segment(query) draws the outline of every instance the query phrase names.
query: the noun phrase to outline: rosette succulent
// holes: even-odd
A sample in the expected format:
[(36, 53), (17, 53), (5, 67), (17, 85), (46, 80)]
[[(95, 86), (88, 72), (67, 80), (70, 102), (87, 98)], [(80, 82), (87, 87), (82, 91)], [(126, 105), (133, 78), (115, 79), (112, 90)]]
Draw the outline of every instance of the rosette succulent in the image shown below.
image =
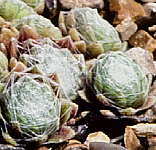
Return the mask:
[(61, 32), (58, 28), (53, 25), (49, 19), (47, 19), (40, 15), (30, 15), (14, 21), (13, 23), (16, 28), (20, 30), (24, 25), (28, 25), (33, 28), (33, 29), (37, 31), (38, 34), (42, 37), (50, 37), (56, 40), (56, 39), (60, 39), (62, 36)]
[(57, 85), (48, 78), (44, 76), (38, 74), (26, 73), (21, 73), (13, 72), (8, 79), (8, 83), (1, 89), (0, 111), (0, 115), (2, 136), (5, 141), (15, 146), (18, 144), (25, 144), (22, 146), (27, 146), (33, 144), (41, 144), (45, 142), (48, 143), (59, 143), (71, 138), (75, 135), (75, 131), (63, 124), (68, 121), (71, 117), (75, 117), (78, 109), (77, 105), (64, 99), (59, 93), (59, 89), (58, 89)]
[(59, 129), (60, 113), (60, 109), (61, 109), (59, 100), (55, 95), (52, 86), (48, 80), (43, 77), (38, 75), (26, 74), (23, 75), (15, 73), (11, 75), (9, 84), (6, 88), (3, 93), (7, 96), (4, 97), (6, 97), (3, 101), (2, 114), (5, 119), (10, 126), (14, 129), (18, 129), (21, 134), (27, 138), (24, 139), (31, 140), (46, 140), (48, 136), (48, 135), (53, 134)]
[[(36, 44), (30, 49), (29, 54), (30, 55), (26, 54), (21, 55), (21, 61), (22, 61), (28, 66), (35, 67), (42, 73), (49, 77), (50, 76), (54, 76), (54, 78), (59, 84), (63, 95), (67, 98), (71, 100), (74, 100), (77, 96), (78, 95), (77, 93), (78, 89), (80, 89), (82, 85), (82, 81), (83, 69), (84, 62), (80, 60), (73, 56), (71, 52), (67, 49), (62, 49), (56, 48), (48, 44), (46, 44), (38, 45)], [(82, 60), (83, 60), (83, 56), (81, 55), (82, 56)]]
[(19, 0), (0, 0), (0, 16), (4, 18), (4, 19), (8, 21), (12, 21), (14, 19), (19, 19), (25, 16), (30, 16), (28, 15), (36, 14), (34, 10), (25, 3)]
[(69, 32), (70, 28), (76, 28), (82, 39), (86, 42), (88, 51), (92, 56), (96, 56), (104, 52), (112, 50), (120, 50), (122, 45), (117, 31), (116, 30), (110, 23), (101, 17), (98, 13), (96, 9), (86, 8), (75, 8), (68, 13), (64, 12), (63, 18), (60, 13), (60, 28), (64, 30), (62, 31), (68, 30)]
[(92, 87), (98, 98), (99, 93), (103, 95), (110, 100), (110, 102), (122, 108), (124, 108), (131, 107), (136, 108), (140, 106), (146, 101), (148, 94), (150, 85), (150, 81), (139, 64), (138, 64), (122, 52), (111, 52), (99, 56), (94, 66), (89, 74), (89, 80), (92, 85)]

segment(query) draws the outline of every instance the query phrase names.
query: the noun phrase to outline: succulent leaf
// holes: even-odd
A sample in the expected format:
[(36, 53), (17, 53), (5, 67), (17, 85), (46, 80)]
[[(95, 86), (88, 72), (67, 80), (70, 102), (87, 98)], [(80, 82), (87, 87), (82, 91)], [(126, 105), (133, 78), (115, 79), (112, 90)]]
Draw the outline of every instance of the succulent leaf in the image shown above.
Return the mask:
[(28, 15), (36, 14), (34, 10), (26, 4), (23, 2), (19, 0), (0, 0), (0, 16), (7, 20), (8, 21), (12, 21), (14, 19), (19, 19), (25, 16), (30, 16)]
[(44, 77), (37, 75), (31, 75), (26, 74), (22, 75), (20, 73), (20, 77), (17, 77), (17, 73), (13, 73), (10, 78), (10, 86), (5, 90), (6, 95), (5, 104), (2, 109), (6, 109), (6, 111), (2, 111), (3, 115), (8, 123), (14, 128), (17, 126), (16, 128), (19, 128), (21, 133), (27, 136), (27, 139), (35, 138), (38, 139), (43, 139), (49, 135), (54, 133), (59, 129), (60, 113), (60, 101), (56, 97), (48, 80), (44, 79)]

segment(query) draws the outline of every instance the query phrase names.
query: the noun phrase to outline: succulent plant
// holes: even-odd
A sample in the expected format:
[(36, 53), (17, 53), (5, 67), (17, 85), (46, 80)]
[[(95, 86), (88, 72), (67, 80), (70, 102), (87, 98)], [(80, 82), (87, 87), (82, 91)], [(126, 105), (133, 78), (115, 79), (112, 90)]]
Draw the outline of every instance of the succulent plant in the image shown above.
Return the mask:
[(14, 24), (14, 25), (17, 29), (21, 29), (23, 27), (21, 26), (28, 25), (33, 28), (33, 29), (37, 31), (38, 34), (42, 37), (50, 37), (56, 40), (56, 39), (60, 39), (62, 36), (61, 31), (50, 22), (51, 21), (47, 19), (42, 16), (38, 15), (29, 15), (31, 16), (27, 16), (22, 18), (18, 20), (15, 20), (13, 24)]
[(3, 92), (6, 96), (6, 97), (3, 101), (4, 104), (2, 108), (2, 114), (9, 125), (13, 128), (15, 128), (19, 130), (19, 132), (25, 136), (27, 140), (32, 140), (36, 138), (36, 140), (46, 140), (49, 134), (53, 134), (54, 133), (59, 129), (60, 113), (60, 102), (56, 96), (55, 95), (51, 85), (48, 80), (43, 77), (39, 75), (25, 74), (23, 75), (15, 73), (11, 75), (10, 80), (10, 84)]
[(96, 95), (101, 94), (103, 95), (110, 100), (111, 103), (120, 107), (123, 108), (131, 107), (136, 108), (142, 105), (147, 99), (148, 94), (150, 85), (150, 81), (144, 72), (140, 65), (135, 62), (129, 57), (122, 52), (111, 52), (99, 56), (94, 66), (89, 74), (89, 80)]
[[(77, 97), (77, 90), (81, 88), (82, 84), (83, 66), (83, 61), (79, 60), (75, 57), (72, 54), (68, 49), (62, 49), (56, 48), (48, 44), (36, 45), (38, 44), (34, 45), (30, 50), (29, 54), (30, 55), (26, 54), (21, 55), (21, 60), (28, 66), (35, 66), (39, 71), (48, 76), (54, 76), (54, 78), (59, 84), (61, 88), (63, 95), (67, 98), (73, 100)], [(83, 56), (81, 55), (82, 56), (82, 60), (83, 60)]]
[[(60, 18), (60, 28), (67, 28), (63, 30), (68, 30), (71, 28), (76, 28), (79, 33), (81, 38), (87, 43), (87, 47), (88, 51), (92, 56), (96, 56), (104, 52), (112, 50), (120, 50), (122, 45), (118, 34), (115, 28), (107, 21), (102, 18), (98, 13), (96, 9), (86, 8), (76, 8), (67, 13), (65, 11), (63, 18), (61, 15)], [(63, 13), (59, 14), (62, 15), (62, 14)]]
[(4, 18), (4, 19), (8, 21), (12, 21), (14, 19), (19, 19), (25, 16), (30, 16), (28, 15), (36, 14), (34, 10), (26, 4), (23, 2), (19, 0), (0, 0), (0, 16)]
[(0, 116), (2, 136), (5, 141), (10, 144), (14, 146), (20, 144), (23, 146), (29, 146), (32, 144), (40, 144), (47, 143), (45, 144), (59, 143), (67, 140), (74, 137), (76, 132), (65, 124), (68, 120), (76, 115), (79, 107), (75, 104), (63, 98), (59, 93), (59, 89), (57, 85), (53, 81), (46, 77), (42, 75), (31, 73), (21, 73), (13, 72), (8, 79), (7, 84), (0, 84), (0, 90), (1, 94), (0, 101)]

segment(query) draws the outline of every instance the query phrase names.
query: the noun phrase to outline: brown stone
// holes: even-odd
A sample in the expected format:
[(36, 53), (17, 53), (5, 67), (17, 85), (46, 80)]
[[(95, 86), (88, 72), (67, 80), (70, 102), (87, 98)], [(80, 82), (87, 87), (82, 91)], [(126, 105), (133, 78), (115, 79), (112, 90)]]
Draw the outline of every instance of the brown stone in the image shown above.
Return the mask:
[(147, 29), (151, 32), (155, 32), (156, 30), (156, 25), (154, 25), (150, 27)]
[(120, 35), (122, 40), (129, 40), (129, 39), (137, 30), (137, 24), (134, 23), (131, 18), (127, 18), (123, 20), (120, 24), (116, 26), (116, 30), (118, 31)]
[(142, 17), (146, 15), (144, 9), (142, 5), (138, 3), (133, 0), (109, 0), (109, 4), (110, 10), (111, 11), (116, 13), (115, 18), (113, 22), (113, 24), (118, 24), (123, 20), (128, 17), (133, 18), (131, 19), (135, 20), (140, 17)]
[(101, 142), (110, 143), (110, 138), (104, 133), (100, 131), (98, 132), (90, 133), (87, 137), (86, 141), (85, 142), (86, 145), (89, 145), (89, 143), (94, 142)]
[(150, 34), (143, 30), (140, 30), (133, 35), (131, 37), (129, 41), (130, 44), (135, 47), (140, 47), (150, 51), (150, 52), (154, 52), (156, 48), (156, 41)]
[(131, 128), (132, 127), (127, 126), (125, 130), (124, 139), (125, 147), (129, 150), (137, 150), (142, 147), (139, 140), (134, 132)]

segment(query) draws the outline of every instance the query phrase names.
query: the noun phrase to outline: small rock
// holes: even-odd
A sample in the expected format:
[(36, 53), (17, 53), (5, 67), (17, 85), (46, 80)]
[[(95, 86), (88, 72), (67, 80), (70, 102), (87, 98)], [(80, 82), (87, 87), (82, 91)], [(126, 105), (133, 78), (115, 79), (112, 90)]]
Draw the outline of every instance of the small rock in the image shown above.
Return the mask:
[(125, 145), (128, 150), (137, 150), (142, 147), (139, 140), (132, 129), (130, 127), (126, 127), (124, 137), (124, 141)]
[(137, 30), (137, 24), (134, 23), (131, 18), (127, 18), (123, 20), (120, 24), (116, 26), (116, 30), (120, 33), (122, 41), (123, 40), (129, 40), (129, 39)]
[(74, 140), (69, 140), (69, 142), (67, 143), (72, 144), (81, 144), (81, 142), (77, 140), (73, 139)]
[(148, 146), (148, 150), (155, 150), (156, 146), (156, 125), (154, 123), (148, 124), (150, 123), (140, 123), (132, 126), (127, 126), (125, 130), (124, 139), (125, 145), (128, 150), (133, 150), (144, 149), (139, 137), (143, 137), (145, 141), (144, 142), (149, 144), (147, 144)]
[(90, 143), (89, 148), (89, 150), (128, 150), (123, 147), (119, 145), (115, 144), (100, 142), (92, 142), (94, 143)]
[(69, 142), (65, 145), (67, 146), (63, 146), (62, 144), (62, 146), (60, 145), (58, 149), (61, 150), (88, 150), (88, 146), (84, 144), (81, 144), (81, 142), (73, 139), (74, 140), (69, 140)]
[(155, 15), (156, 11), (156, 3), (147, 3), (143, 5), (145, 12), (147, 16), (151, 16), (152, 13), (154, 13)]
[(153, 37), (156, 38), (156, 25), (154, 25), (150, 27), (147, 29), (151, 32), (154, 32)]
[(100, 113), (104, 116), (115, 117), (115, 114), (109, 110), (100, 110)]
[(137, 48), (132, 48), (127, 51), (126, 50), (126, 54), (130, 57), (142, 67), (146, 75), (147, 74), (151, 74), (155, 75), (156, 74), (156, 70), (155, 65), (153, 59), (153, 54), (146, 50), (139, 47), (135, 47)]
[(88, 147), (86, 145), (82, 144), (68, 144), (70, 145), (66, 145), (68, 146), (63, 149), (64, 150), (88, 150)]
[(84, 118), (91, 112), (89, 111), (85, 111), (81, 112), (81, 117)]
[(133, 35), (131, 37), (129, 40), (129, 42), (132, 46), (136, 47), (140, 47), (150, 51), (150, 52), (154, 52), (156, 48), (156, 41), (150, 34), (143, 30), (140, 30)]
[(76, 133), (75, 132), (71, 127), (67, 126), (62, 126), (57, 132), (49, 137), (48, 142), (53, 143), (60, 143), (68, 140), (73, 138), (74, 137)]
[(133, 19), (133, 20), (137, 20), (137, 18), (142, 17), (146, 15), (144, 9), (142, 5), (138, 3), (133, 0), (109, 0), (109, 4), (110, 10), (111, 11), (116, 13), (115, 18), (113, 22), (114, 24), (118, 24), (121, 23), (122, 19), (123, 21), (124, 19), (129, 17)]
[(143, 2), (156, 2), (156, 0), (140, 0)]
[(156, 30), (156, 25), (154, 25), (150, 27), (147, 29), (151, 32), (155, 32)]
[(102, 132), (97, 132), (89, 134), (85, 142), (85, 144), (89, 145), (89, 143), (96, 142), (101, 142), (110, 143), (110, 139), (107, 135)]
[(131, 126), (130, 125), (131, 130), (132, 128), (134, 132), (137, 136), (141, 137), (150, 136), (156, 136), (156, 124), (152, 123), (151, 124), (149, 123), (139, 123), (139, 124)]
[(156, 137), (154, 136), (150, 137), (147, 137), (148, 144), (149, 146), (149, 150), (156, 150)]
[(153, 34), (154, 38), (156, 38), (156, 32)]

